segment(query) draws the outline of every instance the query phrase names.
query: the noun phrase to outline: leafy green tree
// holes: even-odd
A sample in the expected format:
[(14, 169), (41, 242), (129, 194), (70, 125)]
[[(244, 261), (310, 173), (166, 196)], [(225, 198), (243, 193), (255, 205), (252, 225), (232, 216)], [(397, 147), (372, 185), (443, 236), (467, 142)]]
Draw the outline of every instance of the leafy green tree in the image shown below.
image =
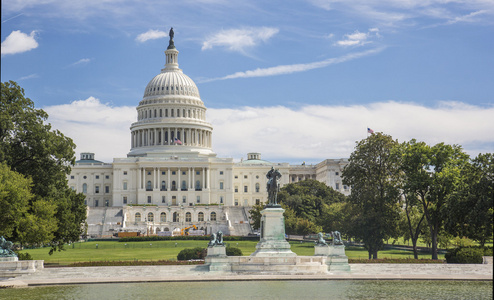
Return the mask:
[(352, 192), (348, 200), (352, 203), (353, 221), (351, 231), (354, 236), (362, 240), (369, 254), (369, 258), (377, 259), (378, 252), (384, 244), (384, 240), (396, 235), (396, 227), (399, 216), (399, 206), (400, 192), (397, 186), (397, 182), (399, 178), (399, 157), (393, 149), (399, 144), (390, 137), (381, 133), (375, 133), (357, 143), (355, 151), (350, 155), (349, 162), (343, 172), (343, 183), (352, 187)]
[[(30, 221), (25, 220), (22, 227), (40, 230), (38, 235), (34, 234), (29, 237), (26, 233), (20, 234), (19, 230), (14, 230), (13, 240), (18, 242), (43, 243), (45, 239), (53, 237), (49, 243), (52, 247), (50, 254), (56, 249), (63, 249), (63, 244), (72, 241), (78, 240), (85, 222), (86, 214), (83, 195), (77, 194), (68, 188), (66, 176), (70, 173), (70, 168), (75, 162), (74, 142), (57, 130), (53, 131), (50, 124), (45, 123), (48, 116), (43, 110), (34, 108), (34, 102), (24, 96), (24, 90), (11, 80), (1, 84), (0, 121), (0, 162), (6, 163), (12, 170), (32, 179), (31, 193), (35, 195), (27, 204)], [(51, 213), (34, 203), (41, 200), (51, 209)], [(44, 220), (53, 214), (51, 222), (40, 223), (34, 227), (34, 222)], [(41, 229), (49, 231), (53, 229), (52, 233), (42, 233)], [(0, 227), (5, 225), (0, 223)]]
[(258, 204), (260, 205), (254, 205), (249, 211), (250, 216), (251, 220), (251, 227), (255, 230), (256, 230), (260, 229), (261, 217), (261, 212), (264, 208), (264, 205), (262, 204)]
[(469, 163), (465, 165), (461, 172), (461, 180), (456, 191), (450, 199), (447, 212), (448, 216), (446, 224), (446, 228), (452, 235), (461, 237), (465, 236), (478, 241), (483, 247), (487, 240), (492, 239), (493, 233), (493, 214), (494, 192), (494, 156), (491, 152), (484, 154), (480, 154)]

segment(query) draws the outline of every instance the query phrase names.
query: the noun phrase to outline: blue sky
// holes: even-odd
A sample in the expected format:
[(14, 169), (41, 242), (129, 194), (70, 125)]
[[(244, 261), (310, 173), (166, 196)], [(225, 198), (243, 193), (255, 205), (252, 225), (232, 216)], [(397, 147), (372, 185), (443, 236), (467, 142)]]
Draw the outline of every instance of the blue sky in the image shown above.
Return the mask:
[(389, 134), (401, 142), (414, 138), (433, 144), (440, 142), (459, 144), (471, 155), (494, 151), (494, 0), (380, 0), (224, 1), (220, 0), (158, 1), (92, 0), (80, 1), (41, 0), (2, 1), (1, 55), (1, 81), (16, 80), (37, 105), (49, 112), (51, 124), (75, 140), (78, 152), (93, 151), (99, 159), (109, 162), (115, 157), (124, 157), (129, 150), (130, 135), (129, 126), (135, 119), (135, 107), (142, 98), (145, 86), (163, 68), (169, 28), (174, 27), (180, 67), (194, 80), (208, 109), (207, 118), (214, 125), (213, 146), (219, 156), (239, 159), (252, 151), (259, 151), (267, 160), (316, 163), (326, 158), (349, 157), (358, 139), (366, 138), (366, 127)]

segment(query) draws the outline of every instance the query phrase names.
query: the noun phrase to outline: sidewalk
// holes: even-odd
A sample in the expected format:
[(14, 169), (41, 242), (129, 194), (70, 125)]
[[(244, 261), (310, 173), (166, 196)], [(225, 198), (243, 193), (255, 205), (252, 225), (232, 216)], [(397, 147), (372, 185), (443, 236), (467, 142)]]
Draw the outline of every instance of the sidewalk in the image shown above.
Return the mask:
[(221, 281), (289, 280), (470, 280), (493, 281), (493, 270), (492, 265), (476, 264), (350, 264), (351, 272), (345, 272), (311, 275), (291, 275), (248, 273), (237, 274), (239, 273), (208, 272), (205, 265), (181, 266), (158, 266), (82, 267), (47, 268), (37, 271), (36, 273), (0, 281), (0, 287), (19, 287), (76, 284), (115, 283), (140, 282)]

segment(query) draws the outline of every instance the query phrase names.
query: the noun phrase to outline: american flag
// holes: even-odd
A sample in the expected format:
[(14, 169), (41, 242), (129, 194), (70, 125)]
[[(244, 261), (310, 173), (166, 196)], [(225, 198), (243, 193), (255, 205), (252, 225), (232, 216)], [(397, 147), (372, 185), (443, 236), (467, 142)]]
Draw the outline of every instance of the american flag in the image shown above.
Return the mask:
[(174, 139), (175, 144), (182, 145), (182, 142), (177, 138)]
[(367, 128), (367, 133), (373, 134), (374, 132), (375, 131), (370, 128)]

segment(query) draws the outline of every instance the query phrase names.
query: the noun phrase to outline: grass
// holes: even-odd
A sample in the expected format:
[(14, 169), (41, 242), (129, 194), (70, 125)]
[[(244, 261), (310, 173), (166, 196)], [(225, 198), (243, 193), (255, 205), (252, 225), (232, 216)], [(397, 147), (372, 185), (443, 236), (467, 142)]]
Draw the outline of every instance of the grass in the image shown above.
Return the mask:
[[(125, 243), (115, 241), (101, 242), (91, 242), (75, 243), (71, 245), (66, 245), (66, 251), (56, 252), (52, 255), (48, 255), (49, 248), (28, 249), (20, 252), (22, 253), (28, 252), (35, 260), (44, 260), (46, 265), (53, 264), (57, 264), (64, 265), (79, 262), (110, 261), (143, 261), (175, 260), (179, 252), (184, 248), (207, 247), (207, 241), (182, 240), (178, 241), (129, 242)], [(403, 250), (387, 249), (378, 252), (378, 258), (383, 259), (404, 259), (413, 258), (413, 251)], [(291, 250), (300, 256), (310, 256), (314, 255), (314, 244), (310, 243), (290, 242), (291, 246)], [(240, 248), (244, 256), (247, 256), (254, 252), (257, 241), (237, 241), (233, 242), (227, 242), (227, 245)], [(368, 252), (362, 247), (350, 246), (346, 248), (346, 254), (350, 260), (359, 260), (368, 258)], [(430, 259), (431, 255), (421, 253), (418, 258), (425, 259)], [(439, 259), (444, 259), (444, 255), (439, 255)]]

